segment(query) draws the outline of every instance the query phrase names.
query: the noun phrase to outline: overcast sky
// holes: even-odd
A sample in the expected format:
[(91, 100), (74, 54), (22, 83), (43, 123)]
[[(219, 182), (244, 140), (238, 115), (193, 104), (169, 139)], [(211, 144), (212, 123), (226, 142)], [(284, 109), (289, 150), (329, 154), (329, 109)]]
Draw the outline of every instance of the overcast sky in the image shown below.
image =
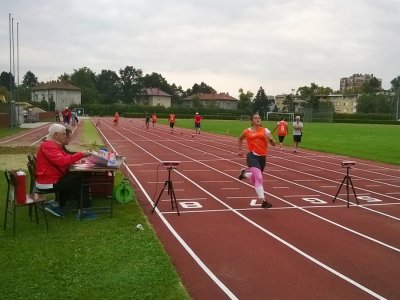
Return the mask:
[(5, 1), (0, 2), (0, 71), (10, 71), (9, 12), (14, 19), (15, 50), (16, 46), (16, 22), (19, 22), (19, 37), (20, 83), (24, 74), (29, 70), (37, 76), (39, 81), (55, 80), (60, 75), (86, 66), (97, 74), (104, 69), (117, 72), (127, 66), (142, 70), (144, 74), (159, 73), (171, 84), (181, 85), (184, 90), (192, 87), (194, 83), (204, 82), (220, 92), (227, 92), (237, 98), (239, 88), (256, 93), (261, 85), (268, 95), (287, 93), (302, 86), (309, 86), (312, 82), (338, 91), (340, 78), (350, 76), (355, 73), (372, 74), (382, 80), (384, 89), (390, 88), (390, 81), (400, 75), (400, 0), (185, 0), (73, 0), (69, 1), (47, 0), (19, 0)]

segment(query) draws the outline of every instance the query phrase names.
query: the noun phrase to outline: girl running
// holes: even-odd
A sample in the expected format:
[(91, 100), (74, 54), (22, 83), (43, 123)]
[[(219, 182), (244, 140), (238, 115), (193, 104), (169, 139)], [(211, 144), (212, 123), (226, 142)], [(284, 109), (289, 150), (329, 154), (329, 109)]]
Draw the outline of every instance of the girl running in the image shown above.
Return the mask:
[(244, 156), (242, 149), (244, 139), (246, 139), (248, 148), (247, 161), (248, 169), (242, 169), (239, 176), (239, 179), (249, 178), (253, 184), (259, 200), (263, 208), (269, 208), (273, 205), (265, 200), (263, 184), (263, 173), (265, 166), (268, 147), (268, 142), (273, 146), (275, 146), (275, 142), (269, 130), (261, 126), (261, 119), (260, 114), (256, 113), (252, 115), (251, 122), (252, 127), (245, 129), (239, 138), (238, 144), (239, 150), (239, 156)]

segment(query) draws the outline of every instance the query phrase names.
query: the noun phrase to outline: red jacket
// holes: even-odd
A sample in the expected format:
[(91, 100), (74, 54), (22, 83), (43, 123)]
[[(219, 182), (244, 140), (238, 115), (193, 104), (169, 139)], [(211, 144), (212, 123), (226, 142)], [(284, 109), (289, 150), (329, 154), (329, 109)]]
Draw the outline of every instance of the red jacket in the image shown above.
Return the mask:
[(36, 182), (40, 184), (52, 184), (58, 182), (59, 179), (65, 175), (68, 170), (70, 165), (74, 163), (84, 157), (84, 155), (82, 152), (78, 152), (72, 155), (66, 153), (62, 150), (61, 146), (57, 144), (51, 140), (46, 140), (41, 144), (36, 156)]

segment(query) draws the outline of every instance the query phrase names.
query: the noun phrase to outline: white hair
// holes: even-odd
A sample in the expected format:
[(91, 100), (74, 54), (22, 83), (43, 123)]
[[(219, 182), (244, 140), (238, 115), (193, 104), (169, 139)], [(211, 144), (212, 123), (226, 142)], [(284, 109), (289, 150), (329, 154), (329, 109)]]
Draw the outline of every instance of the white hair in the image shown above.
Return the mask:
[(48, 136), (51, 137), (53, 137), (55, 133), (64, 133), (66, 132), (66, 128), (62, 125), (61, 124), (53, 123), (54, 124), (50, 125), (49, 130), (48, 129), (49, 132)]

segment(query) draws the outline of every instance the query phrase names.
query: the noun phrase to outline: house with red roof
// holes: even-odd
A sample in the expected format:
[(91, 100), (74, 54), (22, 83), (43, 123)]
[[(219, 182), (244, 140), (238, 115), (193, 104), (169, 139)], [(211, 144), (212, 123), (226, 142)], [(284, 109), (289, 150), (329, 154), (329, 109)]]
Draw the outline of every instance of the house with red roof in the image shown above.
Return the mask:
[(163, 106), (167, 108), (171, 107), (171, 95), (170, 95), (163, 91), (158, 88), (147, 88), (143, 90), (143, 94), (139, 97), (135, 99), (136, 103), (138, 104), (150, 106)]
[(190, 107), (195, 107), (195, 102), (197, 102), (204, 107), (213, 107), (222, 109), (233, 110), (238, 110), (238, 104), (239, 100), (231, 96), (227, 93), (214, 93), (208, 94), (198, 93), (200, 94), (195, 94), (183, 99), (183, 105)]

